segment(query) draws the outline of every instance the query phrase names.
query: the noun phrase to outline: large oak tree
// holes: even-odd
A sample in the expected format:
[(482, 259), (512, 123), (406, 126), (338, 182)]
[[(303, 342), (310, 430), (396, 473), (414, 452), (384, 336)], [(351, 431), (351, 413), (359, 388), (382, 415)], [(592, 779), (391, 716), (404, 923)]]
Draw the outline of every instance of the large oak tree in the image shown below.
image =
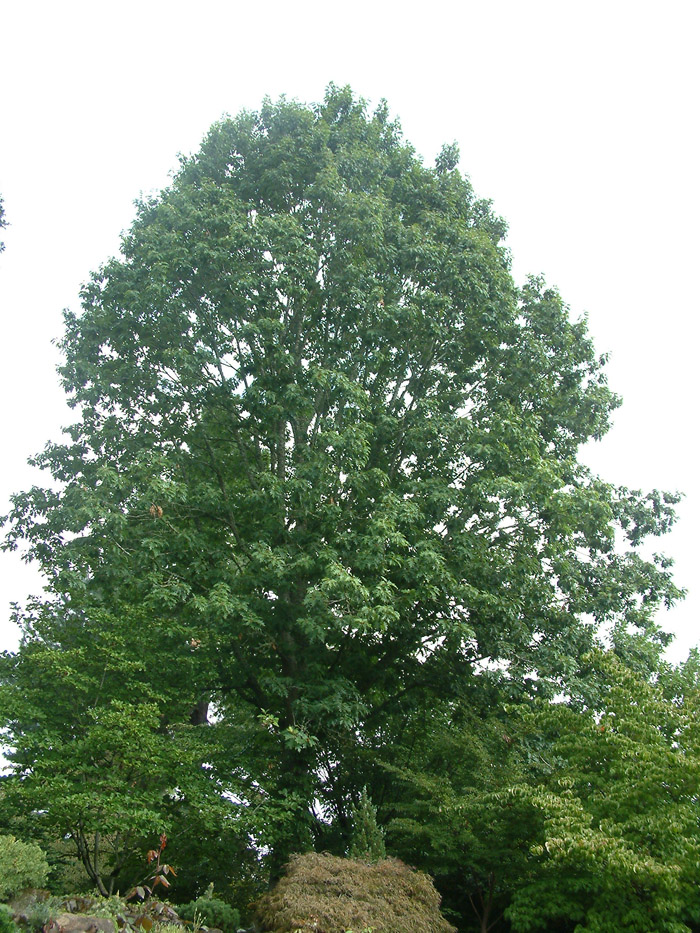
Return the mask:
[(283, 99), (213, 126), (196, 156), (186, 158), (168, 190), (142, 203), (118, 257), (107, 262), (83, 289), (81, 313), (67, 312), (62, 378), (77, 417), (64, 443), (49, 445), (38, 460), (55, 482), (15, 497), (8, 541), (42, 564), (56, 608), (56, 641), (71, 618), (88, 629), (102, 612), (177, 626), (183, 655), (197, 648), (187, 689), (196, 721), (204, 722), (207, 702), (215, 702), (218, 717), (258, 716), (264, 750), (249, 762), (255, 786), (278, 810), (266, 827), (276, 869), (289, 852), (308, 847), (330, 819), (344, 827), (350, 799), (366, 782), (347, 768), (358, 745), (388, 737), (404, 705), (462, 694), (490, 676), (505, 680), (512, 695), (564, 690), (604, 624), (629, 648), (629, 632), (659, 641), (652, 617), (659, 603), (677, 596), (664, 561), (645, 561), (635, 548), (646, 535), (664, 532), (672, 519), (672, 497), (619, 490), (589, 473), (577, 457), (582, 444), (605, 433), (616, 403), (582, 320), (573, 323), (560, 297), (537, 279), (517, 288), (510, 272), (504, 225), (457, 170), (455, 147), (445, 147), (432, 168), (422, 163), (382, 104), (373, 114), (347, 89), (330, 88), (323, 103), (311, 108)]

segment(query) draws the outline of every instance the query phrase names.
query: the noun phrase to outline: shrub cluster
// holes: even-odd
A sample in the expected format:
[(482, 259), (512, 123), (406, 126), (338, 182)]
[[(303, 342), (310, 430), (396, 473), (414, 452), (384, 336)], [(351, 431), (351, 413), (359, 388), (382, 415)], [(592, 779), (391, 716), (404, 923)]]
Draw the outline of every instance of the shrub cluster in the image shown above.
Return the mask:
[(4, 901), (26, 888), (44, 886), (48, 872), (48, 865), (45, 855), (39, 846), (33, 843), (25, 843), (10, 835), (0, 835), (0, 901)]

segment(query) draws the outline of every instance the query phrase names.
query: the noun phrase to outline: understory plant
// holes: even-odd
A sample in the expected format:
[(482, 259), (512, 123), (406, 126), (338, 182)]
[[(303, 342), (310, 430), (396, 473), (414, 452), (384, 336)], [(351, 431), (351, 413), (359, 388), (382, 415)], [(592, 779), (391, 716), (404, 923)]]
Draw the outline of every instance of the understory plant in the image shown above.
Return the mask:
[(48, 871), (48, 866), (46, 858), (41, 848), (34, 843), (21, 841), (10, 835), (0, 835), (0, 900), (6, 900), (23, 889), (33, 887), (42, 887), (45, 882)]

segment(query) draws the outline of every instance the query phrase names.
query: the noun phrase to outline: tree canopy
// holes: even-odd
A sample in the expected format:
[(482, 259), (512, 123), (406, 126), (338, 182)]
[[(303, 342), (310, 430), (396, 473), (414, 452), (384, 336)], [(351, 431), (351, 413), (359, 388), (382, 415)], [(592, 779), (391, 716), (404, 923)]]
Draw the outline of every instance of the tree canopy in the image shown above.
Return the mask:
[[(82, 291), (82, 311), (65, 314), (62, 380), (77, 417), (63, 442), (51, 444), (35, 459), (53, 482), (14, 497), (7, 542), (40, 563), (48, 581), (39, 630), (28, 611), (19, 656), (4, 659), (5, 696), (20, 701), (18, 671), (30, 654), (73, 645), (84, 658), (111, 630), (129, 684), (155, 684), (135, 659), (148, 657), (170, 684), (157, 699), (157, 721), (145, 720), (115, 681), (111, 716), (130, 717), (157, 742), (185, 723), (207, 730), (209, 706), (221, 735), (230, 727), (246, 737), (243, 757), (228, 742), (198, 759), (259, 820), (253, 834), (268, 850), (274, 876), (291, 852), (348, 844), (352, 811), (377, 772), (376, 754), (400, 739), (405, 722), (439, 702), (487, 710), (491, 704), (574, 694), (586, 671), (583, 659), (606, 631), (618, 656), (648, 676), (666, 639), (653, 621), (657, 607), (678, 597), (667, 560), (643, 558), (638, 545), (671, 526), (675, 496), (617, 488), (592, 474), (578, 458), (581, 445), (606, 433), (617, 404), (583, 321), (573, 321), (559, 294), (535, 277), (519, 288), (511, 276), (504, 224), (459, 171), (457, 146), (445, 146), (431, 168), (417, 156), (383, 103), (373, 112), (347, 88), (330, 87), (322, 103), (312, 108), (284, 99), (216, 124), (161, 195), (141, 202), (120, 254), (97, 271)], [(19, 748), (43, 715), (21, 702), (8, 738)], [(15, 751), (16, 779), (28, 789), (39, 773)], [(175, 781), (157, 779), (158, 808), (177, 797)], [(85, 697), (87, 743), (98, 723), (91, 694)]]

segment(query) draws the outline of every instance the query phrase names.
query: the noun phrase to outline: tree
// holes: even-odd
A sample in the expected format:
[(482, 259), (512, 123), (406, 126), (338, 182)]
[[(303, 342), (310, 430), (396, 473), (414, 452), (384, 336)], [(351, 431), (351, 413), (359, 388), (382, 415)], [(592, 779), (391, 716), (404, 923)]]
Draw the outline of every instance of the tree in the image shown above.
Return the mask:
[[(4, 229), (7, 225), (4, 208), (3, 198), (0, 196), (0, 230)], [(4, 241), (0, 241), (0, 253), (5, 249)]]
[(352, 809), (352, 833), (350, 849), (348, 854), (350, 858), (375, 862), (386, 857), (386, 852), (383, 832), (377, 822), (376, 810), (373, 806), (365, 786), (362, 791), (358, 805)]
[[(116, 615), (98, 610), (89, 617), (77, 617), (53, 604), (38, 604), (29, 609), (23, 621), (23, 642), (18, 654), (0, 656), (0, 715), (10, 731), (9, 773), (0, 779), (0, 820), (43, 842), (52, 856), (52, 841), (68, 840), (92, 885), (103, 895), (127, 890), (143, 872), (143, 856), (162, 832), (174, 829), (172, 853), (184, 861), (183, 824), (186, 820), (191, 836), (207, 835), (213, 850), (222, 831), (239, 840), (252, 830), (249, 814), (222, 796), (236, 787), (231, 775), (224, 785), (216, 766), (218, 730), (202, 730), (188, 722), (196, 697), (192, 674), (196, 661), (196, 650), (177, 653), (182, 634), (175, 625), (160, 628), (141, 613)], [(227, 761), (229, 769), (236, 759), (229, 753)]]
[[(654, 609), (677, 596), (667, 563), (644, 561), (634, 549), (645, 535), (662, 533), (672, 521), (674, 496), (617, 490), (589, 473), (576, 459), (580, 444), (605, 432), (616, 404), (582, 321), (573, 324), (560, 297), (537, 279), (518, 290), (510, 274), (503, 224), (456, 169), (456, 148), (443, 149), (436, 170), (423, 165), (382, 103), (373, 115), (349, 90), (330, 87), (323, 103), (312, 109), (284, 99), (216, 125), (161, 196), (142, 202), (118, 258), (107, 262), (82, 290), (82, 314), (67, 313), (62, 378), (78, 417), (65, 444), (51, 444), (36, 460), (60, 485), (15, 496), (7, 543), (40, 562), (61, 605), (88, 626), (95, 612), (140, 612), (154, 630), (177, 624), (181, 651), (199, 645), (195, 683), (204, 700), (215, 698), (224, 717), (257, 717), (264, 728), (267, 757), (250, 763), (249, 776), (270, 805), (266, 841), (276, 875), (291, 852), (308, 850), (330, 820), (347, 828), (348, 806), (366, 779), (341, 767), (356, 754), (358, 742), (374, 743), (402, 705), (458, 694), (500, 664), (513, 692), (555, 693), (574, 676), (601, 623), (646, 633), (647, 643), (663, 643), (652, 621)], [(624, 532), (633, 550), (616, 550), (617, 531)]]
[(587, 658), (587, 682), (579, 694), (557, 702), (535, 698), (513, 705), (496, 704), (489, 715), (455, 707), (425, 715), (431, 720), (410, 728), (396, 757), (400, 766), (385, 765), (393, 780), (383, 802), (384, 811), (396, 814), (389, 822), (388, 843), (392, 851), (434, 876), (449, 915), (459, 918), (459, 928), (470, 929), (475, 915), (480, 933), (508, 929), (522, 933), (557, 929), (594, 933), (647, 930), (686, 933), (698, 924), (696, 877), (699, 848), (697, 791), (700, 763), (698, 739), (698, 665), (696, 656), (678, 670), (664, 669), (653, 678), (644, 677), (610, 653), (594, 652)]
[[(664, 671), (656, 683), (651, 683), (610, 655), (595, 653), (590, 657), (591, 672), (600, 685), (600, 697), (584, 710), (563, 704), (549, 704), (527, 716), (531, 733), (549, 738), (549, 774), (529, 790), (529, 797), (545, 818), (543, 840), (531, 848), (535, 863), (530, 878), (515, 891), (507, 912), (515, 931), (547, 930), (556, 922), (568, 921), (583, 933), (612, 933), (650, 929), (664, 933), (687, 933), (700, 919), (697, 903), (697, 867), (700, 850), (697, 791), (700, 774), (697, 665), (693, 661), (679, 674)], [(684, 680), (682, 693), (673, 688)]]
[(513, 714), (506, 715), (502, 701), (489, 710), (478, 710), (467, 704), (427, 710), (407, 729), (399, 749), (392, 747), (392, 760), (383, 763), (391, 778), (383, 799), (384, 811), (393, 815), (388, 825), (388, 844), (401, 858), (434, 876), (447, 912), (462, 929), (477, 929), (482, 933), (504, 928), (501, 921), (514, 891), (525, 883), (532, 871), (531, 846), (542, 842), (543, 819), (531, 796), (541, 777), (532, 767)]

